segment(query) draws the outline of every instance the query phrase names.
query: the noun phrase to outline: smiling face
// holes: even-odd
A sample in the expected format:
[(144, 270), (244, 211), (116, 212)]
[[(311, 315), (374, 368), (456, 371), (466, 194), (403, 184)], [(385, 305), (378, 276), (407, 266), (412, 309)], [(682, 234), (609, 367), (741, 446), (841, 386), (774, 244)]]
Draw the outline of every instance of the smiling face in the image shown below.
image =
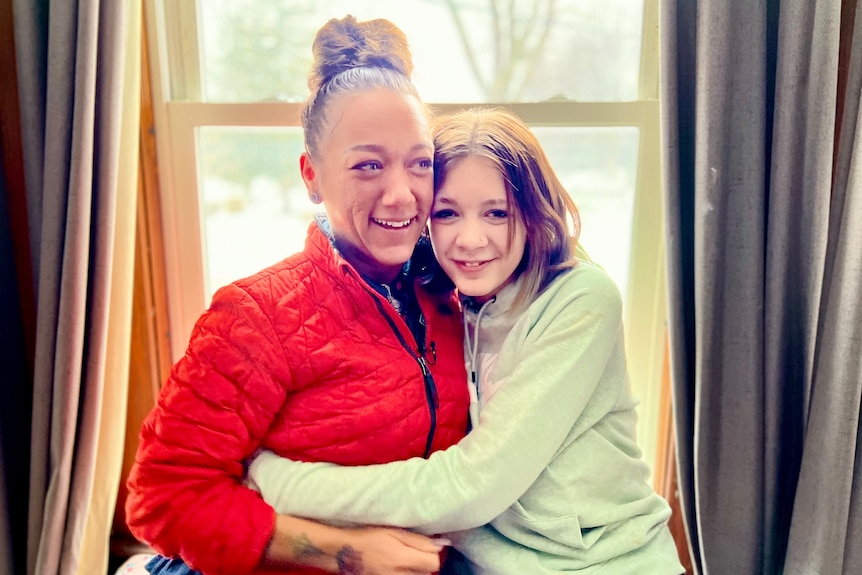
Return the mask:
[(409, 259), (427, 221), (433, 194), (433, 146), (424, 109), (414, 97), (382, 89), (341, 96), (330, 104), (327, 115), (332, 130), (321, 139), (319, 152), (314, 159), (306, 153), (301, 158), (301, 172), (310, 196), (324, 203), (337, 246), (346, 259), (362, 274), (376, 281), (388, 282), (395, 278), (404, 263)]
[[(505, 285), (511, 282), (524, 254), (526, 242), (526, 231), (522, 220), (509, 206), (505, 181), (497, 167), (489, 159), (479, 156), (467, 156), (450, 166), (444, 181), (436, 193), (431, 213), (431, 238), (438, 261), (463, 295), (471, 296), (482, 302), (493, 296)], [(515, 228), (510, 239), (510, 225)]]

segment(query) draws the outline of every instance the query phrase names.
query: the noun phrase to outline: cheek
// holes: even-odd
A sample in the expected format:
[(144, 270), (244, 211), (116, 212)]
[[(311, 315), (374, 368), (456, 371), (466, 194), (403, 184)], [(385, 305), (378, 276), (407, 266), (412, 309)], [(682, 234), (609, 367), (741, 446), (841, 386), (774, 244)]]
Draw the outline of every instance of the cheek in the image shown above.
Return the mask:
[(413, 188), (416, 190), (416, 197), (423, 207), (429, 212), (433, 202), (433, 181), (426, 179)]
[(367, 213), (371, 204), (370, 194), (364, 192), (363, 187), (355, 181), (347, 180), (342, 182), (342, 186), (339, 193), (338, 203), (341, 210), (352, 217), (360, 216)]
[(447, 230), (448, 226), (444, 226), (432, 223), (429, 226), (429, 234), (435, 255), (439, 256), (445, 254), (447, 247), (451, 242), (450, 237), (451, 235), (450, 230)]
[[(523, 236), (519, 237), (516, 235), (512, 240), (508, 249), (507, 260), (516, 265), (523, 259), (525, 251), (525, 241)], [(507, 245), (508, 238), (503, 240), (503, 246)]]

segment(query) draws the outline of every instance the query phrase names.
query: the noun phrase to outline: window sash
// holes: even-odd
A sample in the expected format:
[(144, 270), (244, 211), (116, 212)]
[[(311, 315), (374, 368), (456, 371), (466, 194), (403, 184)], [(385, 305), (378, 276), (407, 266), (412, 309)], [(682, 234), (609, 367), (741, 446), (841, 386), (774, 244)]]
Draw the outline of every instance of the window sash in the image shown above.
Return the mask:
[[(171, 333), (171, 353), (174, 360), (182, 356), (196, 318), (206, 306), (201, 212), (199, 208), (197, 130), (203, 126), (300, 126), (300, 104), (276, 102), (246, 103), (201, 103), (201, 71), (197, 42), (198, 21), (196, 0), (144, 0), (150, 54), (159, 175)], [(653, 467), (657, 433), (666, 311), (666, 291), (661, 182), (660, 134), (658, 92), (658, 0), (645, 0), (642, 33), (640, 100), (629, 102), (571, 102), (430, 104), (436, 113), (444, 113), (479, 105), (494, 105), (511, 110), (531, 126), (578, 127), (635, 127), (639, 129), (638, 166), (633, 213), (628, 289), (625, 297), (625, 326), (628, 360), (634, 393), (640, 401), (639, 441), (647, 462)]]

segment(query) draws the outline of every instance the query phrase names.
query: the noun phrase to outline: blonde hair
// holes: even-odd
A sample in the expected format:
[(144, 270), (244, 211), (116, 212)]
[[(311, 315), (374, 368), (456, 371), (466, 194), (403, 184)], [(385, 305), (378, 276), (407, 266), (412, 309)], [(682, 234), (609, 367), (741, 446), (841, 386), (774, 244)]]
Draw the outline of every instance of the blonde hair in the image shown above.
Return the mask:
[(329, 103), (340, 94), (360, 92), (382, 87), (397, 93), (411, 95), (421, 104), (421, 99), (410, 78), (413, 68), (412, 57), (406, 37), (400, 29), (388, 20), (380, 19), (357, 21), (355, 17), (349, 15), (339, 19), (332, 19), (319, 29), (312, 45), (313, 59), (312, 70), (308, 79), (310, 94), (302, 110), (302, 124), (304, 131), (306, 151), (313, 157), (317, 156), (320, 141), (329, 124), (326, 115)]
[[(434, 124), (434, 141), (435, 149), (434, 170), (435, 190), (439, 190), (445, 181), (452, 166), (465, 157), (476, 156), (487, 158), (498, 168), (506, 184), (509, 208), (513, 215), (522, 219), (526, 229), (526, 244), (524, 256), (515, 273), (522, 278), (520, 290), (515, 299), (516, 307), (527, 306), (563, 270), (576, 265), (575, 248), (580, 231), (580, 219), (577, 207), (557, 177), (536, 137), (518, 117), (508, 111), (497, 108), (476, 108), (438, 117)], [(513, 240), (515, 228), (509, 225), (509, 239)]]

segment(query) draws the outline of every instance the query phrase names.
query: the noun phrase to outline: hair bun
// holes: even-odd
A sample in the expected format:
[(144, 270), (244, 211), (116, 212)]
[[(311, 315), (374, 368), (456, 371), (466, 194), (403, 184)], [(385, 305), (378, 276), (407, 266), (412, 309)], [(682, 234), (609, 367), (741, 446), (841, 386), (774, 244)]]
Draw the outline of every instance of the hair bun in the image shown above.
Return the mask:
[(413, 69), (412, 57), (406, 37), (402, 31), (390, 21), (383, 19), (358, 21), (351, 14), (341, 19), (330, 19), (318, 32), (312, 45), (313, 61), (312, 70), (308, 80), (308, 86), (312, 92), (317, 91), (320, 86), (336, 75), (346, 70), (361, 67), (375, 67), (389, 69), (400, 73), (409, 79)]

